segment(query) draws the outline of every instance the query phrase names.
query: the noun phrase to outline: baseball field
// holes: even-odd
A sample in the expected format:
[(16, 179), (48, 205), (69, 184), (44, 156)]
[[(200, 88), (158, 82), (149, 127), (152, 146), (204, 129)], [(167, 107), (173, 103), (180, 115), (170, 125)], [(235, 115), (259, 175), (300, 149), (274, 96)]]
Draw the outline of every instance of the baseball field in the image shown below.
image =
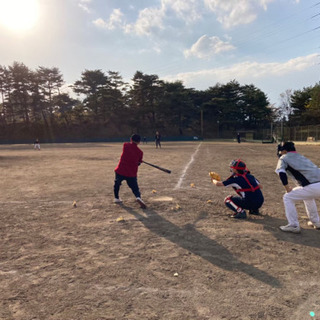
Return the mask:
[[(191, 142), (163, 142), (162, 149), (156, 149), (153, 143), (141, 144), (145, 161), (170, 169), (172, 173), (168, 174), (142, 163), (139, 168), (138, 181), (147, 209), (141, 209), (127, 185), (123, 184), (120, 191), (123, 205), (113, 204), (114, 169), (122, 151), (122, 143), (57, 144), (41, 144), (41, 151), (33, 150), (33, 145), (0, 145), (0, 152), (0, 286), (0, 320), (91, 320), (132, 319), (145, 320), (264, 319), (303, 320), (320, 319), (320, 232), (307, 226), (307, 219), (303, 203), (297, 203), (302, 234), (283, 233), (278, 226), (286, 224), (282, 199), (284, 189), (274, 171), (277, 161), (275, 144), (195, 141)], [(223, 200), (233, 189), (216, 187), (210, 182), (209, 171), (217, 171), (224, 179), (229, 176), (229, 162), (240, 157), (263, 186), (265, 200), (260, 216), (249, 216), (247, 220), (234, 220), (229, 218), (230, 211), (225, 207)], [(298, 145), (297, 150), (320, 166), (319, 145)]]

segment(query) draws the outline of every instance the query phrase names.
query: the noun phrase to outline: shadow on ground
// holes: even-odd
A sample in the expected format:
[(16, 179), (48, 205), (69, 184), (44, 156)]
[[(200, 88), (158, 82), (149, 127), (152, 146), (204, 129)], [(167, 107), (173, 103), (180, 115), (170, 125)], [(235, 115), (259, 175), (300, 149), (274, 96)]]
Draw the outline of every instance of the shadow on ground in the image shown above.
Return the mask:
[(257, 224), (262, 225), (264, 230), (270, 232), (276, 239), (280, 241), (291, 242), (291, 243), (303, 245), (311, 247), (320, 248), (320, 240), (319, 242), (320, 231), (309, 227), (305, 228), (302, 225), (301, 230), (301, 234), (295, 234), (281, 231), (278, 226), (286, 225), (287, 223), (286, 219), (281, 219), (273, 217), (266, 215), (262, 215), (258, 217), (260, 218), (250, 219), (249, 221)]
[(189, 224), (183, 227), (177, 226), (161, 216), (153, 210), (149, 209), (145, 211), (146, 217), (130, 207), (122, 205), (123, 209), (140, 221), (152, 232), (160, 236), (201, 257), (216, 266), (229, 271), (239, 271), (244, 273), (255, 279), (271, 286), (279, 288), (281, 285), (279, 281), (267, 273), (256, 268), (251, 265), (241, 262), (224, 247), (215, 241), (198, 232), (193, 225)]

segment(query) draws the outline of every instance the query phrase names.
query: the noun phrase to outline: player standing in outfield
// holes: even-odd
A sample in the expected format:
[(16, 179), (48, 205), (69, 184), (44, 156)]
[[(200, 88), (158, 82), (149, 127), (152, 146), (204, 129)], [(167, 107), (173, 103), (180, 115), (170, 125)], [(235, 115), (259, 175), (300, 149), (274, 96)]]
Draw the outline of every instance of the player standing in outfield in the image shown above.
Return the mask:
[(37, 138), (34, 143), (34, 149), (36, 150), (40, 150), (40, 143), (38, 138)]
[[(280, 230), (287, 232), (300, 233), (301, 230), (299, 224), (297, 211), (295, 205), (295, 201), (303, 200), (309, 220), (308, 225), (316, 229), (320, 229), (320, 221), (315, 199), (320, 197), (320, 169), (310, 160), (296, 152), (295, 146), (293, 142), (284, 142), (278, 146), (278, 153), (279, 159), (277, 164), (276, 171), (280, 178), (282, 183), (285, 188), (286, 192), (283, 197), (286, 217), (288, 221), (288, 225), (284, 226), (280, 226)], [(293, 188), (290, 187), (288, 183), (287, 174), (295, 181), (297, 186)]]
[(145, 203), (141, 200), (141, 194), (138, 185), (137, 178), (138, 166), (142, 163), (143, 157), (143, 152), (139, 149), (138, 145), (141, 141), (141, 137), (137, 134), (133, 134), (130, 139), (130, 143), (127, 142), (123, 144), (123, 151), (120, 158), (119, 162), (115, 170), (114, 195), (115, 196), (114, 203), (122, 203), (122, 201), (119, 197), (119, 193), (121, 184), (123, 180), (126, 180), (127, 184), (130, 188), (135, 196), (137, 201), (141, 207), (141, 208), (145, 209), (146, 207)]
[(249, 214), (259, 215), (259, 209), (262, 205), (264, 201), (263, 195), (261, 191), (261, 185), (253, 175), (248, 171), (245, 163), (239, 159), (231, 161), (230, 166), (231, 175), (226, 181), (219, 181), (212, 178), (212, 183), (218, 186), (232, 187), (236, 192), (239, 196), (234, 196), (228, 195), (224, 200), (225, 205), (235, 213), (230, 217), (238, 219), (244, 219), (247, 217), (245, 209), (249, 209)]
[(158, 148), (158, 145), (160, 149), (161, 147), (161, 134), (157, 131), (155, 135), (155, 140), (156, 148)]

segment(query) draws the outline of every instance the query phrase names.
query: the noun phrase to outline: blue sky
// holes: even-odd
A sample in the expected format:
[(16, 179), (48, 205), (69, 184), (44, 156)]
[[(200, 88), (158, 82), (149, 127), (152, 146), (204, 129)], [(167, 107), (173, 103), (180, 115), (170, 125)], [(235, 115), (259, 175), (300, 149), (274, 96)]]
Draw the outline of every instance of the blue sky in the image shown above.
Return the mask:
[[(0, 0), (0, 32), (1, 38), (0, 65), (10, 66), (14, 61), (22, 62), (34, 71), (38, 66), (59, 68), (67, 84), (71, 84), (80, 78), (84, 70), (118, 71), (126, 81), (130, 81), (137, 69), (146, 74), (157, 74), (159, 78), (168, 81), (181, 80), (186, 87), (204, 90), (218, 83), (224, 84), (234, 79), (241, 84), (253, 84), (267, 94), (271, 104), (280, 105), (280, 94), (288, 90), (298, 90), (315, 84), (320, 81), (320, 1), (312, 0), (133, 0)], [(9, 10), (9, 3), (14, 4), (14, 9)]]

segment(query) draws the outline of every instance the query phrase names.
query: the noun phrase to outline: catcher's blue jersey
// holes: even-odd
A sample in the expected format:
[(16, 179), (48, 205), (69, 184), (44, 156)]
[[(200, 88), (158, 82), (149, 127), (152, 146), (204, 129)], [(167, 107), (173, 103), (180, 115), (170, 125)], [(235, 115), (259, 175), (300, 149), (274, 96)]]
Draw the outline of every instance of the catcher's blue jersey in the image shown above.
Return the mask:
[(256, 205), (258, 207), (260, 207), (264, 201), (263, 195), (259, 186), (259, 183), (254, 176), (248, 173), (244, 175), (233, 175), (222, 183), (227, 187), (232, 187), (243, 200), (248, 203)]

